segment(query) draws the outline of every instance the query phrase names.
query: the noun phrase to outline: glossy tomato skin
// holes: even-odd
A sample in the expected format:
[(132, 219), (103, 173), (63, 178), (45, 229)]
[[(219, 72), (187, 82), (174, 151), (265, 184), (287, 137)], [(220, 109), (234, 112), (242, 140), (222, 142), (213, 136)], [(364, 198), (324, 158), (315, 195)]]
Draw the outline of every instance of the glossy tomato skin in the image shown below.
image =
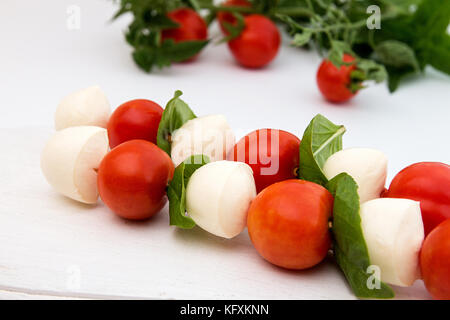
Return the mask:
[[(185, 41), (200, 40), (206, 40), (208, 37), (208, 28), (206, 23), (203, 19), (195, 10), (188, 8), (182, 8), (171, 11), (167, 14), (170, 19), (179, 25), (179, 27), (171, 29), (167, 29), (162, 31), (162, 40), (173, 39), (176, 43)], [(187, 60), (193, 60), (196, 56), (195, 56)]]
[[(224, 23), (228, 23), (232, 25), (236, 25), (237, 22), (235, 17), (234, 17), (232, 13), (228, 12), (220, 11), (217, 15), (218, 22), (221, 29), (224, 34), (228, 33), (224, 27)], [(246, 7), (250, 8), (251, 7), (251, 3), (249, 1), (245, 0), (228, 0), (223, 3), (222, 2), (222, 6), (227, 7)]]
[(280, 267), (297, 270), (310, 268), (321, 262), (326, 256), (331, 244), (331, 238), (328, 223), (332, 213), (333, 201), (332, 195), (323, 187), (314, 183), (296, 179), (292, 179), (274, 184), (261, 192), (253, 201), (249, 209), (247, 222), (249, 235), (254, 246), (261, 256), (271, 263)]
[(167, 201), (166, 194), (166, 188), (169, 181), (173, 177), (174, 168), (173, 164), (169, 156), (154, 144), (144, 140), (131, 140), (119, 145), (108, 153), (102, 161), (99, 167), (98, 174), (98, 187), (100, 196), (103, 201), (114, 213), (123, 218), (134, 220), (139, 220), (148, 219), (160, 211)]
[[(332, 102), (338, 103), (347, 101), (356, 95), (349, 88), (351, 81), (350, 74), (357, 68), (354, 64), (349, 66), (343, 65), (338, 69), (330, 60), (324, 60), (318, 70), (316, 79), (319, 90), (326, 99)], [(344, 54), (343, 61), (349, 63), (355, 60), (351, 55)]]
[(280, 34), (275, 24), (269, 19), (261, 15), (255, 14), (244, 17), (245, 27), (241, 34), (236, 38), (228, 42), (228, 45), (234, 57), (242, 66), (250, 68), (260, 68), (265, 66), (271, 62), (276, 56), (279, 50), (281, 41)]
[[(299, 155), (300, 139), (294, 135), (285, 131), (274, 129), (261, 129), (250, 133), (241, 139), (234, 147), (227, 156), (228, 160), (244, 162), (248, 164), (252, 169), (254, 174), (255, 182), (258, 193), (268, 186), (281, 181), (296, 178), (297, 171), (299, 164)], [(269, 169), (274, 167), (274, 170)]]
[(139, 99), (127, 102), (118, 107), (111, 116), (108, 122), (107, 128), (110, 147), (113, 148), (126, 141), (137, 139), (141, 139), (156, 143), (158, 127), (163, 113), (163, 108), (155, 102), (148, 100)]
[(422, 276), (426, 287), (429, 292), (434, 299), (445, 300), (450, 300), (450, 219), (447, 219), (434, 229), (426, 238), (423, 244), (420, 256), (420, 264)]
[(450, 166), (444, 163), (432, 162), (422, 162), (411, 165), (404, 169), (395, 176), (388, 190), (383, 197), (392, 198), (403, 198), (415, 200), (420, 202), (425, 232), (425, 235), (429, 233), (438, 225), (443, 221), (450, 218)]

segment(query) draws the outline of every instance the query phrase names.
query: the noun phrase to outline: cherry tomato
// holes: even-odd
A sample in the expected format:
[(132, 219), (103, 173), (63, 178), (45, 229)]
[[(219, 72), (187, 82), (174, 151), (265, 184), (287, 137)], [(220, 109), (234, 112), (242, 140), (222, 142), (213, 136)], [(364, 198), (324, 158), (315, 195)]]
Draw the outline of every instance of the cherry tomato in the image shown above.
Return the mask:
[[(354, 64), (349, 66), (343, 65), (338, 69), (330, 60), (324, 60), (318, 69), (317, 78), (317, 85), (323, 96), (329, 101), (338, 103), (347, 101), (353, 97), (356, 93), (351, 91), (349, 87), (351, 83), (351, 72), (357, 68)], [(355, 60), (351, 55), (344, 54), (343, 61), (349, 63)]]
[[(224, 27), (224, 23), (227, 23), (232, 25), (236, 25), (237, 22), (235, 17), (234, 16), (231, 12), (220, 11), (217, 15), (217, 20), (218, 18), (219, 25), (223, 33), (227, 34), (228, 33)], [(222, 6), (227, 7), (250, 7), (252, 6), (250, 2), (246, 0), (228, 0), (223, 3), (222, 2)]]
[[(208, 28), (206, 23), (202, 17), (194, 10), (189, 8), (182, 8), (171, 11), (167, 14), (170, 19), (179, 25), (179, 27), (171, 29), (166, 29), (162, 31), (162, 40), (171, 39), (178, 43), (179, 42), (197, 40), (206, 40), (208, 37)], [(187, 60), (193, 60), (196, 56), (195, 56)]]
[(167, 201), (166, 194), (166, 188), (169, 181), (173, 177), (174, 168), (173, 164), (169, 156), (162, 150), (152, 143), (144, 140), (131, 140), (120, 145), (115, 148), (106, 155), (99, 166), (98, 175), (98, 187), (100, 196), (104, 203), (115, 213), (119, 216), (127, 219), (138, 220), (148, 219), (160, 211)]
[(403, 198), (415, 200), (420, 202), (425, 232), (425, 235), (429, 233), (438, 225), (443, 221), (450, 218), (450, 166), (444, 163), (432, 162), (424, 162), (414, 164), (404, 169), (395, 176), (388, 190), (383, 197), (392, 198)]
[(434, 229), (426, 238), (423, 244), (420, 256), (420, 264), (422, 276), (426, 287), (434, 299), (446, 300), (450, 300), (450, 219), (447, 219)]
[(276, 56), (279, 50), (281, 39), (280, 34), (275, 24), (269, 19), (261, 15), (253, 14), (245, 17), (244, 19), (245, 27), (241, 34), (236, 38), (228, 42), (228, 46), (236, 60), (243, 66), (250, 68), (260, 68), (270, 63)]
[(274, 129), (260, 129), (249, 134), (240, 140), (234, 147), (227, 156), (228, 160), (244, 162), (248, 164), (253, 170), (257, 191), (258, 193), (268, 186), (280, 181), (296, 178), (299, 164), (299, 155), (300, 139), (288, 132)]
[(295, 179), (277, 183), (265, 189), (254, 199), (249, 209), (247, 222), (249, 235), (254, 246), (261, 256), (273, 264), (288, 269), (306, 269), (314, 266), (321, 262), (326, 256), (331, 244), (331, 236), (329, 231), (328, 222), (332, 214), (333, 196), (323, 187), (311, 182)]
[(111, 116), (108, 122), (107, 128), (110, 146), (112, 148), (126, 141), (137, 139), (141, 139), (156, 143), (157, 133), (159, 125), (163, 112), (162, 107), (155, 102), (141, 99), (142, 100), (133, 100), (125, 103), (118, 107)]

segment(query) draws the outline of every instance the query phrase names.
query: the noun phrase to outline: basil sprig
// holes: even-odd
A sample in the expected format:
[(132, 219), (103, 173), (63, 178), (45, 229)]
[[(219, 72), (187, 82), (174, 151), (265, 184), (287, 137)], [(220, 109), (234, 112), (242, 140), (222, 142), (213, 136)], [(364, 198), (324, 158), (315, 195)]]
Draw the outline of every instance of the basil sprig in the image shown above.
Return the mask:
[(347, 279), (355, 295), (361, 298), (394, 298), (394, 291), (387, 285), (378, 279), (380, 285), (372, 288), (368, 285), (371, 281), (372, 274), (368, 272), (371, 265), (368, 251), (361, 226), (360, 209), (359, 197), (357, 192), (358, 186), (352, 177), (345, 173), (342, 173), (334, 178), (327, 184), (327, 188), (334, 196), (333, 218), (334, 254), (337, 262)]
[(175, 93), (174, 98), (170, 100), (167, 104), (162, 116), (159, 126), (157, 134), (157, 145), (168, 154), (171, 155), (171, 136), (174, 131), (180, 128), (183, 124), (192, 119), (196, 118), (196, 116), (192, 110), (189, 107), (180, 97), (183, 93), (178, 90)]
[(336, 125), (323, 116), (319, 114), (311, 121), (304, 134), (300, 146), (300, 153), (299, 176), (300, 179), (306, 180), (325, 186), (328, 182), (328, 180), (322, 172), (322, 167), (330, 155), (342, 149), (342, 136), (346, 130), (344, 126), (340, 125)]
[(311, 122), (305, 131), (300, 147), (299, 178), (317, 183), (328, 189), (334, 196), (333, 219), (332, 229), (334, 241), (334, 252), (337, 262), (347, 279), (356, 296), (362, 298), (394, 298), (394, 293), (389, 286), (377, 279), (379, 286), (368, 286), (369, 282), (373, 276), (368, 269), (371, 264), (361, 225), (359, 196), (357, 192), (358, 186), (352, 177), (345, 173), (340, 174), (330, 181), (326, 178), (322, 170), (327, 159), (333, 154), (342, 149), (342, 137), (346, 130), (344, 126), (336, 125), (321, 115), (317, 115)]
[(209, 157), (202, 155), (195, 155), (188, 158), (175, 169), (173, 178), (168, 187), (167, 193), (169, 201), (169, 206), (170, 224), (184, 229), (192, 229), (196, 224), (192, 219), (186, 215), (186, 188), (190, 178), (197, 169), (210, 162)]

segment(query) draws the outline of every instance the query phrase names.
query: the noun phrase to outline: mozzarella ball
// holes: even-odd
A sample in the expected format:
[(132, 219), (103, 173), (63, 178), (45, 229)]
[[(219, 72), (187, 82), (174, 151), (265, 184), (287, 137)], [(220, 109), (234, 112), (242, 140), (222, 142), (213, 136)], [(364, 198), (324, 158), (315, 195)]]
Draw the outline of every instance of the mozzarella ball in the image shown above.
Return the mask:
[(172, 134), (171, 157), (176, 167), (190, 156), (203, 154), (209, 157), (211, 162), (226, 159), (227, 152), (232, 149), (235, 143), (235, 138), (234, 134), (223, 115), (212, 115), (201, 117), (190, 120)]
[(362, 223), (362, 228), (370, 256), (371, 264), (379, 267), (381, 272), (381, 281), (395, 285), (402, 286), (411, 286), (415, 280), (420, 279), (419, 258), (419, 254), (424, 237), (424, 229), (421, 216), (420, 203), (412, 200), (402, 199), (381, 198), (362, 203), (360, 212)]
[(72, 93), (67, 96), (60, 102), (55, 114), (55, 126), (56, 130), (61, 130), (68, 127), (79, 126), (96, 126), (106, 128), (110, 113), (110, 105), (103, 91), (97, 86), (93, 86), (88, 88)]
[(246, 226), (247, 214), (251, 201), (256, 197), (256, 189), (252, 169), (246, 164), (241, 162), (225, 161), (210, 162), (196, 170), (189, 180), (186, 191), (186, 208), (189, 215), (201, 228), (215, 235), (226, 238), (233, 238), (242, 232)]
[(339, 151), (330, 156), (325, 163), (323, 169), (326, 178), (330, 180), (339, 174), (344, 172), (352, 176), (355, 181), (358, 185), (358, 193), (361, 203), (374, 199), (379, 198), (385, 186), (387, 174), (387, 158), (381, 151), (365, 148), (352, 148)]
[(56, 132), (50, 139), (46, 145), (41, 155), (41, 168), (44, 175), (51, 186), (60, 193), (70, 198), (83, 203), (92, 204), (96, 203), (98, 198), (97, 181), (97, 170), (103, 158), (107, 153), (109, 149), (107, 133), (106, 129), (93, 126), (79, 126), (64, 129)]

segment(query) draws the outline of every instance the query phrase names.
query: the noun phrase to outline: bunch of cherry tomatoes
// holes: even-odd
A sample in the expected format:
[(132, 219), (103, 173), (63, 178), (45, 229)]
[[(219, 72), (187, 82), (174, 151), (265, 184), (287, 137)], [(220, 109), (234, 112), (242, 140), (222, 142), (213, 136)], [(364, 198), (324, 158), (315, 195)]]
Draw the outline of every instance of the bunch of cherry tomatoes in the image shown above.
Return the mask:
[[(279, 51), (281, 42), (281, 35), (275, 23), (265, 16), (258, 14), (251, 14), (244, 17), (244, 28), (238, 36), (228, 41), (228, 46), (233, 56), (239, 64), (247, 68), (261, 68), (267, 65), (274, 60)], [(351, 72), (355, 70), (356, 66), (351, 63), (355, 60), (351, 55), (345, 54), (343, 60), (346, 64), (338, 68), (328, 60), (324, 60), (320, 66), (317, 75), (317, 84), (320, 91), (327, 100), (338, 103), (348, 101), (358, 92), (350, 88), (351, 80)], [(162, 39), (172, 39), (176, 42), (180, 42), (194, 40), (207, 40), (208, 36), (208, 28), (206, 23), (203, 19), (195, 10), (188, 8), (180, 8), (168, 13), (168, 17), (178, 24), (179, 28), (163, 30), (162, 35)], [(228, 12), (219, 12), (217, 18), (222, 32), (227, 35), (226, 24), (236, 26), (237, 21), (233, 14)], [(251, 7), (251, 3), (246, 0), (227, 0), (222, 6), (245, 7)]]

